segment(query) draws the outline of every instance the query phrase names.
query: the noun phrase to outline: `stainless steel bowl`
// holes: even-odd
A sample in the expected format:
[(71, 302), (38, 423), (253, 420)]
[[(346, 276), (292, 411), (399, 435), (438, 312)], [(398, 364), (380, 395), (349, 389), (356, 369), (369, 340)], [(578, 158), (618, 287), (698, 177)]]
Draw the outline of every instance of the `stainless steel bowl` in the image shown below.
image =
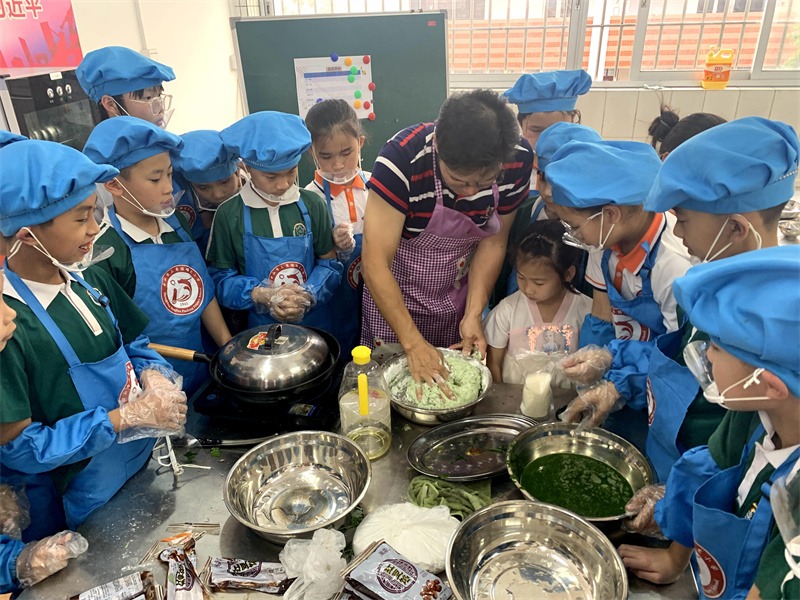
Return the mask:
[(481, 371), (481, 389), (476, 401), (451, 408), (432, 409), (420, 407), (409, 402), (403, 394), (393, 392), (399, 379), (408, 376), (408, 364), (406, 355), (402, 353), (391, 357), (383, 365), (385, 379), (389, 388), (391, 403), (395, 410), (402, 416), (412, 422), (423, 425), (436, 425), (457, 420), (472, 414), (478, 404), (490, 391), (492, 384), (491, 373), (483, 363), (472, 357), (463, 357), (460, 351), (440, 348), (439, 350), (446, 356), (454, 356), (465, 359)]
[(628, 594), (628, 581), (622, 561), (609, 540), (592, 524), (568, 511), (552, 505), (524, 500), (516, 500), (493, 504), (477, 511), (464, 520), (450, 540), (446, 562), (447, 578), (458, 600), (543, 599), (583, 598), (587, 600), (624, 600)]
[(787, 240), (793, 240), (797, 238), (800, 234), (800, 220), (780, 220), (778, 224), (779, 229), (783, 235)]
[[(647, 459), (628, 441), (601, 428), (587, 429), (578, 433), (576, 423), (551, 422), (536, 426), (516, 437), (509, 447), (506, 459), (507, 469), (512, 480), (524, 495), (531, 500), (538, 501), (535, 497), (523, 488), (520, 482), (521, 475), (526, 466), (539, 457), (560, 453), (577, 454), (594, 458), (612, 467), (621, 473), (630, 484), (634, 492), (645, 486), (654, 483), (653, 471)], [(586, 518), (593, 523), (609, 523), (624, 518), (624, 514), (601, 518)]]
[(252, 328), (238, 334), (221, 349), (218, 357), (219, 371), (226, 382), (245, 390), (258, 391), (269, 390), (274, 391), (288, 389), (304, 383), (312, 378), (325, 367), (329, 351), (328, 345), (321, 335), (307, 328), (298, 325), (284, 324), (275, 324), (267, 326)]
[(338, 527), (343, 523), (346, 516), (363, 499), (371, 480), (371, 469), (369, 461), (361, 449), (349, 439), (337, 434), (319, 431), (300, 431), (277, 436), (255, 447), (242, 456), (228, 473), (224, 490), (224, 503), (233, 517), (262, 537), (275, 543), (284, 544), (291, 538), (312, 536), (314, 531), (327, 527)]

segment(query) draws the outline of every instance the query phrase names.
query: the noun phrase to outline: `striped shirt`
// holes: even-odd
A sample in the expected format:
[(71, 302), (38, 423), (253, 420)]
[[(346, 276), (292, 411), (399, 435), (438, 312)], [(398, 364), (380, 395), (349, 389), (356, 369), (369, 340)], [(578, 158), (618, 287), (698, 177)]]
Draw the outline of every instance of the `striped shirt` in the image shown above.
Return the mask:
[[(433, 168), (433, 123), (423, 123), (402, 130), (384, 145), (376, 161), (368, 187), (397, 210), (406, 214), (403, 237), (408, 239), (416, 237), (426, 228), (436, 205)], [(504, 164), (501, 179), (497, 182), (499, 192), (498, 213), (502, 215), (512, 213), (528, 195), (533, 159), (533, 153), (529, 144), (523, 137), (516, 146), (516, 160)], [(443, 202), (445, 207), (453, 209), (470, 217), (475, 224), (483, 227), (492, 215), (494, 203), (492, 189), (486, 189), (468, 198), (458, 196), (443, 183)]]

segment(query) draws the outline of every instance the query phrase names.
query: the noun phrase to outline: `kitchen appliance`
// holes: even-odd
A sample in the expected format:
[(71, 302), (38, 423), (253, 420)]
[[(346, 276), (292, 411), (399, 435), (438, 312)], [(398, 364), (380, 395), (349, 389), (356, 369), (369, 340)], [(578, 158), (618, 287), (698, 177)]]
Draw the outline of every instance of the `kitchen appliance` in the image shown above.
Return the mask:
[(93, 127), (100, 122), (100, 115), (97, 107), (88, 97), (79, 84), (74, 70), (49, 72), (39, 70), (4, 75), (0, 74), (0, 127), (33, 139), (59, 142), (81, 151)]

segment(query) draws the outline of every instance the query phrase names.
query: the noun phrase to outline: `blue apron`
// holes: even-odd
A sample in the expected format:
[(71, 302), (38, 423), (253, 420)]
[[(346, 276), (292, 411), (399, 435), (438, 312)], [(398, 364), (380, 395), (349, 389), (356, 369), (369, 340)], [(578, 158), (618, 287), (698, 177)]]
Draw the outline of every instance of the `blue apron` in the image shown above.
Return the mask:
[[(315, 265), (315, 256), (310, 216), (301, 197), (297, 202), (305, 227), (305, 234), (301, 236), (285, 236), (274, 238), (256, 236), (252, 231), (251, 208), (243, 204), (245, 275), (263, 280), (268, 279), (274, 284), (275, 280), (282, 284), (297, 283), (304, 284), (308, 279)], [(333, 319), (332, 320), (329, 306), (317, 304), (305, 316), (299, 324), (331, 331)], [(258, 313), (254, 309), (249, 311), (249, 328), (278, 322), (269, 313)]]
[(656, 338), (650, 360), (647, 383), (648, 432), (646, 442), (646, 453), (656, 472), (658, 481), (665, 482), (673, 465), (687, 448), (678, 447), (678, 435), (686, 416), (689, 407), (693, 402), (699, 390), (697, 381), (688, 368), (679, 364), (670, 357), (676, 355), (680, 348), (684, 328), (680, 327), (677, 331), (664, 334)]
[(182, 213), (186, 219), (191, 231), (192, 237), (196, 242), (203, 254), (205, 251), (205, 245), (201, 245), (201, 240), (205, 234), (206, 245), (208, 238), (208, 233), (200, 216), (196, 201), (194, 192), (190, 184), (183, 176), (176, 172), (173, 172), (173, 194), (183, 193), (176, 206), (176, 210)]
[(771, 527), (774, 521), (769, 498), (771, 483), (781, 477), (788, 474), (800, 455), (800, 448), (796, 449), (773, 473), (769, 481), (763, 484), (761, 497), (751, 518), (738, 517), (732, 511), (739, 486), (747, 470), (747, 460), (757, 440), (765, 434), (765, 428), (761, 424), (756, 430), (743, 451), (740, 463), (713, 476), (698, 489), (694, 497), (693, 520), (693, 533), (697, 563), (702, 563), (696, 576), (701, 598), (745, 598), (753, 584), (761, 556), (770, 538)]
[[(90, 411), (100, 406), (110, 411), (118, 408), (121, 400), (126, 403), (128, 394), (134, 386), (138, 387), (132, 364), (124, 348), (122, 338), (117, 327), (119, 347), (116, 352), (101, 361), (83, 364), (64, 335), (34, 295), (16, 274), (5, 264), (5, 273), (14, 288), (51, 336), (69, 365), (68, 373), (85, 409)], [(113, 445), (92, 457), (87, 465), (70, 481), (62, 498), (64, 514), (67, 526), (72, 530), (81, 525), (91, 512), (108, 502), (129, 478), (142, 468), (148, 461), (155, 439), (143, 439), (123, 444), (115, 441)], [(115, 327), (118, 323), (108, 305), (108, 300), (76, 274), (72, 273), (77, 282), (84, 287), (96, 302), (104, 306)], [(56, 528), (61, 515), (53, 515), (52, 505), (48, 510), (32, 512), (34, 521), (54, 521)], [(37, 475), (26, 488), (26, 494), (48, 493), (41, 489), (41, 478), (47, 475)], [(35, 497), (31, 502), (31, 506), (42, 506)]]
[[(527, 226), (529, 226), (538, 220), (541, 213), (545, 207), (545, 203), (536, 191), (532, 190), (529, 195), (537, 198), (536, 202), (533, 204), (531, 216), (528, 222)], [(511, 259), (512, 265), (512, 269), (507, 281), (506, 297), (518, 291), (518, 286), (516, 266), (514, 264), (514, 258), (512, 255)], [(522, 242), (521, 238), (518, 242)]]
[[(660, 242), (660, 236), (651, 249), (645, 248), (648, 252), (644, 263), (639, 272), (642, 282), (642, 289), (640, 294), (631, 300), (623, 298), (613, 285), (613, 277), (609, 271), (609, 261), (612, 251), (608, 249), (604, 251), (601, 264), (607, 292), (612, 309), (616, 339), (652, 340), (666, 332), (660, 307), (654, 298), (650, 277)], [(603, 425), (604, 428), (623, 437), (634, 444), (640, 450), (644, 449), (648, 429), (646, 409), (637, 410), (626, 405), (621, 409), (609, 415)]]
[[(351, 256), (344, 264), (343, 282), (334, 293), (330, 301), (330, 312), (337, 317), (331, 325), (331, 332), (339, 341), (343, 355), (349, 355), (350, 350), (359, 344), (360, 335), (361, 295), (361, 258), (363, 234), (355, 234), (355, 247)], [(336, 225), (333, 217), (332, 200), (330, 189), (330, 184), (327, 180), (323, 180), (323, 189), (331, 217), (332, 228)], [(359, 177), (366, 183), (363, 173), (359, 171)]]
[[(137, 243), (124, 232), (114, 210), (111, 206), (108, 212), (111, 223), (130, 250), (136, 277), (136, 287), (133, 299), (135, 303), (149, 318), (149, 322), (143, 333), (153, 342), (204, 352), (201, 317), (204, 310), (213, 298), (214, 287), (205, 262), (197, 246), (181, 225), (175, 214), (165, 219), (183, 241), (169, 244), (153, 244)], [(183, 387), (189, 398), (208, 379), (208, 369), (205, 364), (180, 360), (170, 360), (173, 369), (183, 376)]]

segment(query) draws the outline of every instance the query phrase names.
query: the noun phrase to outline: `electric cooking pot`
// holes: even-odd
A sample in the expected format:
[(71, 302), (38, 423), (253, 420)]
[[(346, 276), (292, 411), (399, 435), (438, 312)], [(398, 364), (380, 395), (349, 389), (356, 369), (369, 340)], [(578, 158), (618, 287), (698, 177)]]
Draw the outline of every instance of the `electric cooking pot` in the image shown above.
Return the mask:
[(211, 378), (229, 394), (239, 401), (256, 404), (273, 404), (296, 401), (305, 395), (323, 391), (329, 384), (340, 355), (340, 346), (331, 334), (318, 329), (290, 324), (272, 324), (249, 329), (238, 334), (225, 344), (215, 356), (187, 349), (150, 343), (150, 347), (166, 358), (208, 363)]

